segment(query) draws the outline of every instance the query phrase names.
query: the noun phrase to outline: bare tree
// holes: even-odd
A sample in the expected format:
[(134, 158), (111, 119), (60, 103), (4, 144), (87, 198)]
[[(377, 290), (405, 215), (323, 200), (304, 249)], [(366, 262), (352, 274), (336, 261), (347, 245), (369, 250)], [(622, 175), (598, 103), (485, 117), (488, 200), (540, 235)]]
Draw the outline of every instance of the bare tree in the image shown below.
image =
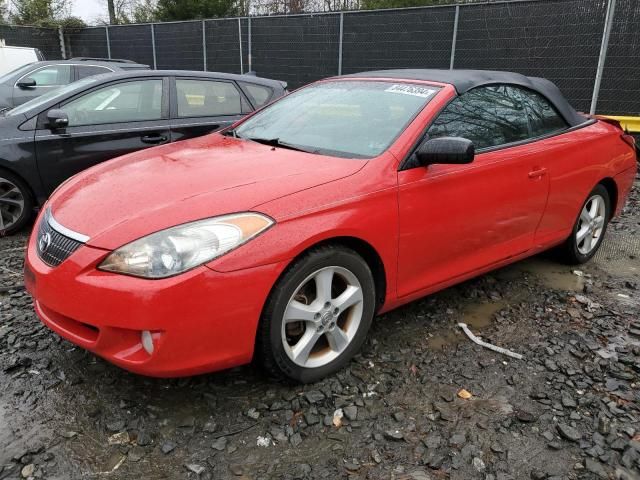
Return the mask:
[(143, 23), (152, 22), (156, 20), (156, 12), (157, 0), (102, 0), (107, 4), (108, 18), (103, 17), (98, 20), (100, 23), (111, 24), (113, 25), (118, 24)]
[(116, 15), (115, 0), (107, 0), (108, 11), (109, 19), (109, 24), (116, 24), (117, 22)]
[(0, 0), (0, 23), (5, 23), (7, 20), (8, 12), (8, 8), (6, 3), (4, 0)]

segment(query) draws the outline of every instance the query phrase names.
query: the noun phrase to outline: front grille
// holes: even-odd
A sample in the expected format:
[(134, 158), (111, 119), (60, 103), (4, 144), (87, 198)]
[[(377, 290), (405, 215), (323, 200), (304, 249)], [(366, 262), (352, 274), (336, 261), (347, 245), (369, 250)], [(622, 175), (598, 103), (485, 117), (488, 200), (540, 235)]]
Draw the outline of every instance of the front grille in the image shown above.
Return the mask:
[(40, 258), (43, 262), (52, 267), (57, 267), (81, 246), (84, 243), (64, 235), (53, 228), (50, 223), (50, 213), (46, 211), (39, 226), (36, 249)]

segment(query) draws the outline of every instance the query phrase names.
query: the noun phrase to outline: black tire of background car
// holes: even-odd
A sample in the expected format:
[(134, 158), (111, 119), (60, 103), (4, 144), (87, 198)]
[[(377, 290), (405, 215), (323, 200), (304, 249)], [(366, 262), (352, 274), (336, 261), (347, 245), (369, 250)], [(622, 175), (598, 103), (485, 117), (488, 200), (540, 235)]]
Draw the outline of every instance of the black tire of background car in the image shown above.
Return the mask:
[[(602, 184), (598, 184), (589, 194), (581, 206), (571, 234), (564, 243), (556, 250), (559, 256), (559, 260), (566, 264), (573, 265), (583, 264), (588, 261), (596, 254), (602, 243), (605, 236), (609, 221), (611, 217), (611, 203), (609, 194), (607, 190)], [(606, 209), (604, 227), (597, 244), (588, 254), (582, 254), (578, 249), (578, 245), (576, 241), (576, 235), (580, 222), (580, 214), (590, 198), (596, 194), (601, 196), (604, 200)]]
[(24, 228), (31, 219), (34, 212), (34, 201), (31, 192), (25, 182), (21, 178), (9, 171), (0, 168), (0, 177), (10, 181), (12, 183), (17, 186), (24, 200), (24, 208), (21, 216), (10, 228), (0, 229), (0, 236), (13, 234)]
[[(263, 310), (257, 334), (254, 363), (264, 369), (275, 378), (292, 380), (299, 383), (311, 383), (331, 374), (344, 367), (361, 348), (373, 319), (376, 303), (375, 286), (372, 273), (367, 263), (355, 251), (339, 245), (327, 245), (314, 248), (303, 254), (287, 268), (273, 288)], [(351, 271), (358, 279), (361, 285), (363, 294), (363, 312), (359, 329), (350, 344), (340, 356), (326, 365), (316, 368), (304, 368), (293, 363), (285, 351), (281, 338), (281, 328), (284, 315), (289, 301), (304, 279), (314, 271), (329, 266), (341, 266)]]

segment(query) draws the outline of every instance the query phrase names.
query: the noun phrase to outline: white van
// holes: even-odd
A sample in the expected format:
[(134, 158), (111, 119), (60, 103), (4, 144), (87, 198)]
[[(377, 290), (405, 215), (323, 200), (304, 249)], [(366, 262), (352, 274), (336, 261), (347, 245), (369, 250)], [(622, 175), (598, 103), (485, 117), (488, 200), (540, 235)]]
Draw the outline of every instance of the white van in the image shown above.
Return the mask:
[(38, 61), (46, 60), (39, 49), (24, 47), (20, 47), (6, 46), (3, 40), (0, 40), (0, 76), (6, 73), (14, 70), (24, 65)]

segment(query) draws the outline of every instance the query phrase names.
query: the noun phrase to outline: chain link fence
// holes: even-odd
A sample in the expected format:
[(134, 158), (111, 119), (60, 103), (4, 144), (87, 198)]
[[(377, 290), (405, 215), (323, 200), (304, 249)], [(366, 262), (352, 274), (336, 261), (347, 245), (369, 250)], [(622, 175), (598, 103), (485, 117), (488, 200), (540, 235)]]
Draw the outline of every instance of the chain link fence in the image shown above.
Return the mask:
[[(111, 26), (108, 30), (110, 54), (111, 58), (119, 58), (128, 59), (142, 64), (153, 65), (154, 58), (152, 36), (152, 25), (132, 25), (130, 26)], [(68, 43), (72, 47), (75, 42), (70, 39)]]
[(452, 48), (453, 33), (455, 22), (455, 7), (426, 8), (391, 11), (378, 11), (344, 14), (343, 47), (343, 73), (354, 73), (372, 69), (409, 68), (449, 68)]
[(60, 43), (58, 30), (47, 28), (13, 26), (0, 24), (0, 40), (4, 40), (7, 45), (37, 48), (44, 54), (47, 59), (58, 59), (62, 58), (62, 53)]
[[(109, 47), (110, 43), (108, 36), (109, 30), (105, 27), (79, 29), (64, 33), (64, 49), (66, 54), (66, 58), (81, 57), (88, 57), (105, 58), (109, 57)], [(140, 46), (131, 44), (130, 49), (131, 53)]]
[[(208, 69), (226, 73), (238, 73), (244, 70), (246, 50), (247, 34), (246, 20), (236, 19), (222, 19), (220, 20), (210, 20), (205, 22), (206, 54), (206, 64)], [(246, 48), (241, 48), (244, 43)]]
[(258, 17), (251, 19), (251, 68), (260, 75), (286, 81), (293, 88), (316, 80), (337, 74), (340, 37), (339, 32), (339, 16), (323, 14), (307, 16)]
[(640, 0), (617, 0), (606, 58), (601, 87), (598, 99), (598, 112), (639, 115), (640, 111)]
[[(86, 28), (64, 33), (64, 50), (67, 57), (78, 56), (128, 58), (161, 69), (185, 69), (245, 73), (251, 70), (262, 76), (287, 81), (292, 89), (324, 77), (376, 69), (401, 68), (459, 68), (504, 70), (548, 78), (556, 83), (577, 109), (588, 111), (597, 105), (598, 113), (640, 116), (640, 2), (636, 0), (513, 0), (484, 3), (388, 10), (243, 18)], [(55, 31), (0, 26), (0, 38), (6, 38), (8, 44), (37, 46), (50, 58), (59, 58), (58, 35)]]
[(460, 8), (460, 14), (454, 64), (456, 68), (507, 70), (531, 76), (543, 77), (555, 82), (578, 110), (589, 111), (597, 68), (605, 20), (607, 0), (549, 0), (544, 2), (525, 2), (479, 5), (475, 8)]

